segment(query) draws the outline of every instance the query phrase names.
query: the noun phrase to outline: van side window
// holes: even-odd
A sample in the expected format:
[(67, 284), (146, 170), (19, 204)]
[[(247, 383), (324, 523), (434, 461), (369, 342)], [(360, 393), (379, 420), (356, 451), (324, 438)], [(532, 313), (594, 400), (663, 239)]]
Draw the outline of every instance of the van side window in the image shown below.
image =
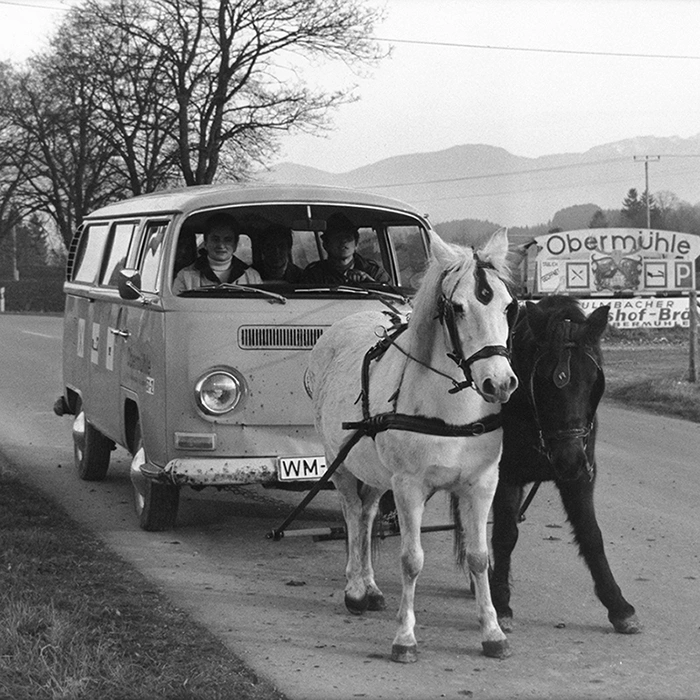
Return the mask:
[(118, 276), (119, 270), (125, 267), (128, 252), (132, 239), (137, 226), (137, 222), (129, 222), (125, 223), (118, 223), (114, 225), (112, 230), (108, 257), (101, 276), (100, 283), (107, 286), (117, 286)]
[(94, 282), (101, 265), (109, 228), (109, 223), (100, 223), (86, 226), (81, 235), (73, 269), (72, 281), (90, 283)]
[(141, 289), (144, 291), (154, 292), (158, 291), (158, 287), (159, 273), (165, 236), (169, 222), (149, 222), (144, 233), (137, 263), (137, 267), (140, 271), (141, 275)]

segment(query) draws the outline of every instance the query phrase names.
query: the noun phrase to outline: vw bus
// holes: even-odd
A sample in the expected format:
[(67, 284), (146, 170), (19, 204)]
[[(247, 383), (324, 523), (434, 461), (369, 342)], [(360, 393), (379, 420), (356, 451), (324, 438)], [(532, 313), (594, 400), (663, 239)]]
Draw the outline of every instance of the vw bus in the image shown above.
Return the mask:
[[(308, 353), (325, 329), (342, 316), (375, 307), (406, 314), (408, 300), (427, 261), (427, 219), (405, 204), (384, 197), (342, 189), (304, 186), (243, 186), (226, 184), (157, 192), (108, 205), (87, 216), (71, 242), (64, 288), (66, 299), (63, 340), (63, 392), (55, 407), (56, 413), (74, 415), (72, 432), (77, 473), (80, 479), (98, 481), (105, 477), (115, 443), (127, 449), (132, 456), (130, 471), (140, 525), (145, 530), (166, 530), (175, 524), (180, 489), (255, 484), (283, 488), (299, 488), (322, 475), (326, 468), (321, 442), (314, 429), (311, 403), (303, 384)], [(274, 224), (292, 231), (291, 260), (301, 269), (325, 256), (322, 238), (329, 217), (340, 212), (359, 230), (359, 254), (374, 261), (388, 273), (389, 283), (327, 285), (265, 280), (255, 285), (217, 284), (176, 293), (172, 285), (179, 270), (194, 261), (208, 217), (224, 212), (235, 219), (241, 232), (235, 256), (259, 270), (266, 231)]]

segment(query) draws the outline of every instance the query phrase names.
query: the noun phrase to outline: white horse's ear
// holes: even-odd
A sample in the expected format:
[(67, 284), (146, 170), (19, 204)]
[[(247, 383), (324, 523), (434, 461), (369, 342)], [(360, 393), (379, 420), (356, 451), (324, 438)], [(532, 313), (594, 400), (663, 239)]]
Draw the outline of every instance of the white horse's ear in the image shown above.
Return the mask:
[(507, 228), (500, 228), (492, 234), (479, 251), (485, 259), (492, 261), (497, 267), (504, 264), (508, 250), (508, 232)]
[(451, 260), (454, 255), (449, 245), (435, 232), (431, 230), (428, 230), (428, 235), (429, 239), (431, 256), (446, 265)]

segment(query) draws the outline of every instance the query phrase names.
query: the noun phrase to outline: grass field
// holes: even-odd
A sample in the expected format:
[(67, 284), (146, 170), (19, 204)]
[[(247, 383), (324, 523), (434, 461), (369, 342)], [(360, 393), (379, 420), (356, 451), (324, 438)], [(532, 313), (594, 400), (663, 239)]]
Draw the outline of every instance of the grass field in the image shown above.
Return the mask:
[(104, 545), (69, 519), (59, 507), (23, 485), (7, 470), (0, 472), (0, 700), (280, 700), (284, 697), (264, 679), (257, 678), (217, 638), (191, 620), (131, 566), (106, 549)]
[(700, 366), (696, 357), (698, 381), (689, 382), (690, 354), (688, 329), (669, 329), (665, 332), (654, 330), (636, 331), (609, 331), (602, 342), (606, 383), (606, 400), (613, 401), (638, 409), (700, 422)]
[[(0, 700), (273, 700), (283, 698), (277, 690), (251, 672), (213, 636), (176, 609), (151, 583), (73, 522), (59, 507), (27, 488), (10, 474), (0, 472)], [(620, 332), (610, 330), (603, 341), (607, 388), (605, 400), (700, 422), (700, 385), (688, 382), (689, 355), (687, 330)]]

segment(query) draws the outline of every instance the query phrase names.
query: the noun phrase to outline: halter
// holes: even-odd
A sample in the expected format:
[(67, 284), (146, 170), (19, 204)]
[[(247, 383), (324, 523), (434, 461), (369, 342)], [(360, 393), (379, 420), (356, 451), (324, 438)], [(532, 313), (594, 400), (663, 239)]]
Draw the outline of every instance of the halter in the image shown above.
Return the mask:
[[(536, 402), (534, 381), (539, 363), (547, 352), (541, 351), (535, 358), (528, 382), (528, 398), (532, 408), (538, 435), (539, 446), (538, 451), (547, 458), (554, 469), (554, 463), (548, 442), (581, 439), (585, 450), (587, 449), (588, 439), (593, 429), (595, 422), (595, 414), (600, 397), (596, 400), (592, 419), (587, 425), (564, 429), (545, 431), (542, 426)], [(571, 375), (570, 367), (571, 349), (578, 346), (573, 335), (575, 325), (569, 319), (565, 319), (560, 326), (562, 330), (562, 345), (559, 357), (552, 376), (552, 381), (558, 389), (562, 389), (570, 383)], [(593, 362), (599, 375), (604, 379), (603, 371), (598, 361), (588, 350), (584, 350), (584, 355)], [(593, 479), (593, 466), (587, 463), (587, 471), (589, 480)]]

